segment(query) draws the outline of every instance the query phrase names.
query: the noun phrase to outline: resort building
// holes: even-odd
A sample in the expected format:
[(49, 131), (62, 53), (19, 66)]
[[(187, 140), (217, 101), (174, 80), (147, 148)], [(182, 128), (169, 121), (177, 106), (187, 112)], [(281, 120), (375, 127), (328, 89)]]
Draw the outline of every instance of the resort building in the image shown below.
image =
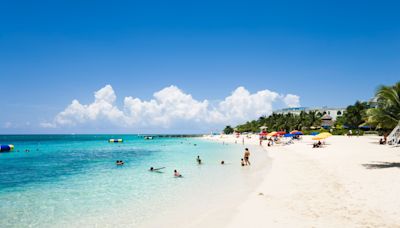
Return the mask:
[(280, 109), (273, 112), (273, 113), (278, 114), (286, 114), (291, 113), (297, 115), (299, 115), (302, 111), (306, 112), (315, 111), (320, 113), (323, 115), (328, 115), (332, 118), (331, 121), (335, 121), (337, 117), (342, 116), (346, 108), (335, 108), (329, 107), (323, 106), (325, 107), (319, 108), (300, 107), (288, 108)]

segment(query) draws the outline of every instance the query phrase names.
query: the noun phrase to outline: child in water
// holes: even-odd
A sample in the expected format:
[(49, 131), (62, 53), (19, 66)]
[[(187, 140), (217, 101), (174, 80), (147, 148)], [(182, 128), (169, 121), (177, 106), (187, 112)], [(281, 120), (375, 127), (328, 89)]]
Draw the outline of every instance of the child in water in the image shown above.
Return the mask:
[(199, 156), (198, 155), (196, 160), (199, 165), (200, 165), (202, 161), (201, 160)]

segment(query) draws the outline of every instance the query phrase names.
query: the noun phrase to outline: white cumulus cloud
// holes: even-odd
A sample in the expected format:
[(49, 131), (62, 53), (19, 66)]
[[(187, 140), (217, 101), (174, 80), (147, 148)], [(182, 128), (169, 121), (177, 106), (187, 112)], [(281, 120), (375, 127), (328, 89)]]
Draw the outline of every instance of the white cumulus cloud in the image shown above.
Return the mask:
[(257, 118), (263, 115), (271, 114), (274, 102), (281, 100), (290, 107), (299, 105), (299, 96), (290, 94), (282, 95), (266, 89), (255, 93), (251, 93), (243, 87), (239, 87), (233, 91), (230, 95), (213, 105), (207, 100), (197, 100), (187, 93), (175, 86), (169, 86), (153, 94), (153, 98), (149, 100), (143, 100), (130, 96), (124, 98), (123, 107), (119, 108), (116, 104), (117, 97), (111, 85), (107, 85), (94, 93), (94, 101), (89, 104), (81, 104), (78, 100), (74, 99), (64, 110), (56, 115), (53, 121), (41, 123), (41, 126), (45, 128), (52, 128), (66, 126), (74, 126), (86, 124), (96, 125), (105, 123), (120, 127), (137, 128), (169, 128), (183, 126), (197, 126), (199, 127), (230, 124), (234, 125), (249, 120)]
[(300, 97), (296, 95), (290, 94), (286, 94), (288, 95), (284, 96), (283, 100), (285, 104), (289, 107), (299, 107), (300, 105)]

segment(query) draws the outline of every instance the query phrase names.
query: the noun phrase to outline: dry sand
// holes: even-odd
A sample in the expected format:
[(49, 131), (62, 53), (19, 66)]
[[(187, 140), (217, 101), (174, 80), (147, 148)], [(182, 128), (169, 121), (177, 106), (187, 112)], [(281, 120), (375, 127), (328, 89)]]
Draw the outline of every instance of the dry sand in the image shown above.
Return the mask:
[[(332, 136), (326, 140), (327, 144), (324, 148), (312, 148), (312, 141), (310, 136), (304, 136), (302, 140), (293, 144), (284, 146), (278, 145), (271, 147), (264, 146), (272, 159), (272, 167), (265, 171), (265, 178), (256, 189), (236, 209), (232, 219), (228, 222), (227, 227), (356, 227), (400, 227), (400, 147), (393, 147), (385, 145), (379, 145), (377, 136), (348, 137), (344, 136)], [(205, 137), (210, 140), (223, 141), (227, 143), (242, 142), (241, 138), (237, 139), (232, 136)], [(245, 138), (245, 144), (259, 144), (258, 137), (254, 136), (250, 139)]]

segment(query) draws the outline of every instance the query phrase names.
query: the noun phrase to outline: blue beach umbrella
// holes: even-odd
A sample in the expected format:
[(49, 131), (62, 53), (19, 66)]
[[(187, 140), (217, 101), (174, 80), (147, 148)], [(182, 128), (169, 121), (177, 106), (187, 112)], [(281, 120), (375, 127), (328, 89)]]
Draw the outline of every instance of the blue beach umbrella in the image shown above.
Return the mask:
[(291, 134), (285, 134), (284, 137), (293, 137), (295, 135)]

